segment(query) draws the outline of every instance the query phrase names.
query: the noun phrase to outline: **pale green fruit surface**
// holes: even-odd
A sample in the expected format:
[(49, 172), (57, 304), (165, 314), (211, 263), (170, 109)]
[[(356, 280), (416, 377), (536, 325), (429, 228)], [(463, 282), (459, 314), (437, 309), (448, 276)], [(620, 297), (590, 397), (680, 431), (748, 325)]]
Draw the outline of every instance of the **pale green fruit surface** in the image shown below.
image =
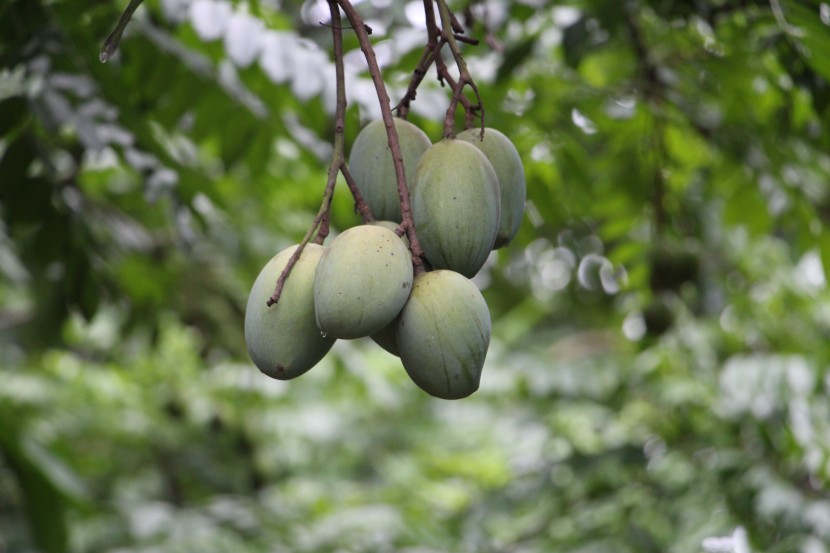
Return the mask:
[[(385, 127), (382, 120), (374, 120), (359, 132), (352, 147), (349, 158), (349, 168), (359, 191), (377, 219), (396, 221), (402, 221), (396, 176)], [(407, 186), (411, 185), (412, 175), (421, 156), (432, 145), (428, 136), (416, 126), (403, 119), (393, 118), (402, 154)]]
[(434, 269), (450, 269), (468, 277), (474, 276), (483, 265), (492, 249), (499, 226), (500, 212), (500, 196), (498, 179), (494, 170), (484, 154), (474, 146), (462, 140), (444, 139), (431, 147), (422, 157), (416, 169), (411, 190), (412, 209), (416, 232), (423, 251)]
[(307, 244), (285, 283), (279, 302), (269, 307), (265, 304), (274, 291), (277, 280), (297, 246), (293, 246), (281, 252), (271, 259), (260, 272), (253, 285), (246, 308), (244, 330), (248, 352), (255, 365), (265, 374), (273, 378), (284, 380), (292, 379), (306, 372), (323, 358), (335, 341), (333, 337), (324, 338), (316, 326), (312, 284), (318, 263), (323, 253), (323, 247), (315, 244)]
[(431, 395), (445, 399), (459, 399), (470, 395), (478, 389), (483, 365), (491, 337), (491, 323), (489, 311), (484, 299), (474, 284), (462, 275), (452, 271), (439, 270), (420, 275), (416, 278), (411, 295), (399, 317), (396, 327), (396, 345), (405, 370), (416, 384)]
[(457, 138), (471, 143), (484, 153), (493, 167), (499, 180), (501, 207), (499, 228), (494, 248), (499, 248), (508, 244), (518, 232), (524, 212), (526, 200), (526, 180), (522, 160), (516, 148), (509, 138), (499, 131), (489, 127), (485, 129), (484, 140), (481, 139), (481, 132), (479, 128), (469, 129), (458, 134)]
[(393, 231), (378, 225), (362, 225), (349, 229), (338, 235), (326, 249), (320, 261), (314, 279), (314, 299), (317, 327), (326, 334), (339, 338), (351, 339), (373, 334), (387, 325), (398, 315), (412, 290), (413, 271), (410, 253), (404, 243)]

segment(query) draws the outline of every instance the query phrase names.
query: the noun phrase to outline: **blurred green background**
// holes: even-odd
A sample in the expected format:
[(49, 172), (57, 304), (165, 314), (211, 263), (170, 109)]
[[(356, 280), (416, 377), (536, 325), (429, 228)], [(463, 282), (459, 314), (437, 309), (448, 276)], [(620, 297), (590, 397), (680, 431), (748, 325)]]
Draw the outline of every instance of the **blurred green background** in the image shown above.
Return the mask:
[[(830, 3), (814, 1), (681, 0), (461, 1), (451, 3), (480, 45), (463, 47), (486, 104), (486, 122), (511, 137), (524, 158), (528, 185), (527, 213), (516, 241), (494, 254), (476, 281), (489, 303), (495, 329), (479, 392), (452, 403), (429, 397), (410, 382), (398, 361), (368, 340), (340, 341), (321, 364), (294, 382), (278, 382), (261, 375), (247, 358), (242, 331), (246, 296), (259, 269), (274, 253), (300, 240), (322, 198), (333, 133), (334, 74), (326, 2), (195, 0), (149, 0), (137, 11), (115, 58), (99, 64), (98, 51), (127, 3), (96, 0), (3, 0), (0, 14), (0, 552), (562, 552), (819, 553), (830, 550), (830, 295), (825, 284), (830, 250)], [(400, 98), (425, 42), (422, 2), (364, 1), (356, 5), (369, 24), (394, 104)], [(346, 30), (347, 145), (379, 108), (354, 36)], [(437, 141), (449, 94), (429, 72), (409, 117)], [(359, 223), (342, 182), (334, 198), (334, 231)]]

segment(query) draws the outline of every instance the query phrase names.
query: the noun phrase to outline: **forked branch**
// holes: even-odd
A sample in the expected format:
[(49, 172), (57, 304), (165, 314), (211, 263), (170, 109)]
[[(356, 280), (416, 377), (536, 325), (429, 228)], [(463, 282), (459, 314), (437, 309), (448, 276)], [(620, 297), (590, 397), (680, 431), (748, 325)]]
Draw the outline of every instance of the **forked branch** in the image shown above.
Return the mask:
[[(468, 71), (465, 79), (462, 71), (459, 82), (454, 79), (441, 56), (442, 49), (448, 42), (448, 37), (452, 37), (456, 42), (456, 47), (452, 51), (454, 57), (466, 67), (457, 45), (458, 41), (476, 45), (478, 41), (462, 34), (464, 30), (452, 12), (447, 8), (449, 16), (449, 26), (453, 29), (449, 34), (445, 33), (436, 22), (433, 4), (434, 0), (423, 0), (426, 28), (429, 36), (420, 60), (414, 71), (406, 92), (401, 100), (395, 108), (399, 116), (405, 118), (408, 113), (411, 102), (416, 98), (417, 90), (431, 66), (435, 64), (439, 82), (443, 85), (448, 84), (453, 92), (453, 102), (447, 112), (447, 120), (453, 121), (456, 108), (460, 102), (465, 111), (465, 126), (472, 126), (477, 113), (483, 113), (481, 99), (476, 106), (463, 94), (463, 86), (472, 86), (478, 98), (478, 92)], [(442, 27), (447, 29), (447, 24), (442, 21)]]
[[(478, 88), (470, 74), (453, 31), (461, 27), (448, 7), (445, 0), (437, 0), (441, 21), (441, 37), (449, 46), (456, 64), (459, 75), (457, 83), (453, 83), (447, 71), (441, 75), (450, 85), (453, 91), (451, 101), (446, 113), (444, 128), (444, 137), (454, 136), (454, 124), (455, 112), (459, 103), (466, 106), (467, 122), (470, 123), (474, 112), (478, 112), (481, 120), (480, 125), (484, 128), (484, 108)], [(465, 101), (464, 90), (468, 85), (476, 96), (477, 104), (468, 108), (463, 102)], [(438, 66), (440, 71), (442, 61)]]

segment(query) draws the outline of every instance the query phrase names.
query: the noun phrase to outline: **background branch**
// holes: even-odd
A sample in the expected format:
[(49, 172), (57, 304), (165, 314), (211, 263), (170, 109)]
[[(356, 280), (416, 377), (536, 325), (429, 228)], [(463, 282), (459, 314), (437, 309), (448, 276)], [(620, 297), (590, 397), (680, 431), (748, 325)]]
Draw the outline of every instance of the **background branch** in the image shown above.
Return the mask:
[(106, 39), (101, 51), (99, 55), (99, 59), (102, 63), (106, 63), (114, 54), (118, 47), (124, 30), (129, 22), (132, 16), (135, 11), (144, 0), (130, 0), (130, 2), (125, 10), (122, 14), (115, 28)]

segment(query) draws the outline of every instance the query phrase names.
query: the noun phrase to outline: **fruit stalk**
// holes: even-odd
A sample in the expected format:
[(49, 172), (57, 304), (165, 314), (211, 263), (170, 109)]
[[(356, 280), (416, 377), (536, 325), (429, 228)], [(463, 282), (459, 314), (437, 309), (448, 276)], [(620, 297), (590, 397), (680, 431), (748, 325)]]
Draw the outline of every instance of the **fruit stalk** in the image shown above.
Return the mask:
[[(328, 171), (326, 187), (321, 205), (308, 230), (277, 279), (274, 292), (265, 304), (270, 307), (279, 301), (285, 282), (304, 249), (316, 231), (315, 243), (322, 244), (329, 231), (329, 221), (332, 198), (338, 172), (345, 168), (345, 139), (344, 135), (346, 103), (345, 90), (345, 82), (343, 64), (342, 29), (340, 18), (340, 13), (334, 0), (328, 0), (331, 12), (336, 78), (336, 99), (335, 132), (332, 159)], [(371, 213), (358, 193), (354, 196), (359, 209), (361, 205), (371, 219)]]
[(310, 227), (280, 274), (273, 293), (266, 303), (269, 307), (275, 304), (279, 301), (285, 282), (304, 249), (311, 239), (315, 232), (321, 224), (326, 214), (330, 212), (331, 203), (333, 195), (335, 179), (330, 178), (325, 189), (323, 200), (319, 209), (313, 220)]
[(370, 207), (361, 194), (347, 165), (344, 160), (340, 167), (340, 170), (349, 189), (352, 194), (355, 201), (355, 211), (360, 214), (364, 225), (375, 221), (375, 218)]
[(383, 122), (387, 132), (388, 142), (393, 158), (402, 217), (402, 225), (405, 229), (410, 245), (413, 267), (416, 275), (424, 271), (421, 246), (417, 239), (403, 163), (403, 158), (394, 124), (390, 101), (373, 48), (369, 39), (367, 27), (360, 16), (348, 0), (336, 0), (338, 5), (343, 9), (357, 37), (368, 66), (376, 91), (381, 109)]
[[(342, 173), (355, 201), (355, 211), (360, 214), (364, 224), (374, 221), (371, 209), (363, 199), (361, 194), (352, 178), (345, 160), (345, 141), (344, 137), (345, 123), (345, 114), (347, 103), (345, 91), (345, 82), (343, 62), (342, 25), (340, 12), (335, 0), (327, 0), (331, 14), (336, 80), (335, 146), (335, 150), (332, 162), (332, 169), (337, 164), (335, 171), (335, 179), (337, 168)], [(322, 241), (318, 232), (318, 243), (322, 243)]]
[[(344, 136), (346, 100), (345, 95), (345, 83), (342, 59), (342, 31), (339, 11), (332, 0), (328, 0), (332, 21), (332, 31), (335, 62), (336, 88), (336, 102), (334, 140), (332, 156), (327, 176), (327, 187), (334, 187), (338, 172), (344, 163)], [(321, 245), (330, 232), (330, 211), (331, 199), (330, 197), (326, 208), (322, 215), (321, 221), (314, 242)]]

